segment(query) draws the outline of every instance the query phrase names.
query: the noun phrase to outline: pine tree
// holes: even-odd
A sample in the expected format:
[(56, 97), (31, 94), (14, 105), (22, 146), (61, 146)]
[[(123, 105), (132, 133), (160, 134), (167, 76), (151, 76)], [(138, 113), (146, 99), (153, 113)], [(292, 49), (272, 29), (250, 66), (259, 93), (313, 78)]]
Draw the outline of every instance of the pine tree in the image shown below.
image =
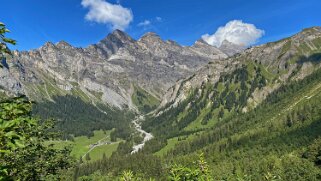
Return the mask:
[(87, 160), (85, 161), (90, 161), (91, 159), (89, 154), (90, 153), (86, 154), (85, 159)]
[(286, 119), (286, 123), (288, 127), (291, 127), (293, 124), (292, 116), (289, 114)]
[(225, 109), (221, 108), (218, 116), (220, 119), (223, 118), (224, 114), (224, 110)]

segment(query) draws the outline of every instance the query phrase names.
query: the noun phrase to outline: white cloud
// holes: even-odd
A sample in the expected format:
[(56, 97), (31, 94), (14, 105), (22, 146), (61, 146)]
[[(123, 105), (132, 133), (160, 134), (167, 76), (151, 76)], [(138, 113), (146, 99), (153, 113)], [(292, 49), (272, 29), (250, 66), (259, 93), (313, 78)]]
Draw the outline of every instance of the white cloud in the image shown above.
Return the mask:
[(123, 30), (127, 28), (130, 23), (133, 19), (133, 15), (131, 10), (127, 8), (125, 8), (118, 4), (112, 4), (103, 0), (82, 0), (81, 5), (82, 3), (82, 6), (89, 9), (89, 11), (86, 15), (85, 18), (86, 20), (95, 22), (105, 24), (111, 25), (112, 29), (118, 29)]
[(137, 26), (141, 26), (145, 27), (151, 25), (151, 21), (147, 20), (145, 20), (137, 24)]
[(156, 17), (156, 21), (159, 22), (163, 21), (162, 20), (162, 18), (160, 17)]
[(247, 46), (251, 45), (257, 42), (257, 40), (263, 36), (264, 35), (264, 31), (256, 28), (253, 24), (244, 23), (240, 20), (233, 20), (228, 22), (225, 26), (219, 27), (217, 31), (212, 35), (206, 34), (202, 36), (203, 37), (201, 38), (209, 44), (217, 47), (221, 46), (222, 42), (225, 40), (238, 45)]
[(146, 30), (147, 29), (153, 28), (155, 24), (160, 23), (162, 22), (162, 18), (160, 17), (156, 17), (152, 19), (151, 20), (147, 19), (137, 24), (138, 27), (142, 27)]

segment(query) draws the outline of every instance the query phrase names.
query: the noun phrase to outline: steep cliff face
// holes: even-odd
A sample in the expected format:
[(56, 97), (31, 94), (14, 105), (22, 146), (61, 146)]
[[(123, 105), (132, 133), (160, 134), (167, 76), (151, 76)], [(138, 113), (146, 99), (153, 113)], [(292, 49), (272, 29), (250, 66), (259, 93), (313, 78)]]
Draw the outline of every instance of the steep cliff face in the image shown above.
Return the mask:
[(239, 45), (234, 44), (226, 40), (224, 40), (219, 48), (220, 50), (230, 56), (234, 55), (238, 53), (241, 53), (244, 49), (245, 51), (246, 47)]
[(0, 96), (9, 95), (17, 95), (22, 94), (24, 93), (20, 83), (17, 79), (15, 79), (11, 72), (5, 59), (4, 58), (0, 64)]
[(83, 100), (95, 103), (101, 103), (120, 108), (124, 108), (128, 107), (134, 109), (138, 106), (133, 104), (132, 95), (136, 87), (142, 88), (152, 97), (160, 100), (167, 90), (171, 87), (179, 80), (189, 76), (211, 61), (217, 61), (228, 56), (216, 48), (203, 43), (197, 43), (191, 47), (183, 47), (170, 40), (164, 41), (157, 35), (153, 33), (147, 33), (138, 40), (134, 40), (122, 31), (116, 30), (98, 43), (91, 45), (86, 48), (77, 48), (72, 46), (66, 42), (62, 41), (55, 44), (49, 42), (38, 49), (25, 52), (13, 51), (13, 57), (8, 60), (9, 69), (14, 78), (19, 81), (23, 90), (31, 99), (39, 101), (46, 100), (51, 100), (53, 96), (70, 94), (80, 96)]

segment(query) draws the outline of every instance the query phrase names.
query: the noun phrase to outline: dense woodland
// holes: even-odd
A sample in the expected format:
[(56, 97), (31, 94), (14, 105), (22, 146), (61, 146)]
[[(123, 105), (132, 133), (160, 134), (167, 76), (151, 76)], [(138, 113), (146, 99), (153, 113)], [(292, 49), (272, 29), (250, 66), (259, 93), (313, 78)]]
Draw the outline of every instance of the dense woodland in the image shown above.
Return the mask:
[(133, 114), (129, 112), (128, 113), (115, 109), (113, 110), (104, 105), (97, 105), (99, 108), (91, 104), (84, 102), (81, 98), (69, 95), (64, 96), (59, 96), (53, 97), (53, 101), (41, 102), (37, 103), (33, 105), (33, 111), (34, 115), (38, 115), (43, 119), (54, 119), (56, 122), (56, 131), (61, 131), (62, 135), (64, 139), (70, 139), (74, 136), (80, 136), (85, 135), (89, 137), (93, 135), (93, 131), (101, 129), (106, 130), (110, 130), (116, 128), (114, 134), (113, 132), (113, 137), (123, 138), (127, 138), (131, 132), (129, 126), (129, 121), (133, 118)]
[(132, 100), (135, 105), (137, 106), (138, 110), (142, 113), (147, 113), (155, 109), (156, 109), (159, 104), (159, 100), (149, 93), (143, 89), (137, 86), (134, 86), (134, 91), (132, 96)]

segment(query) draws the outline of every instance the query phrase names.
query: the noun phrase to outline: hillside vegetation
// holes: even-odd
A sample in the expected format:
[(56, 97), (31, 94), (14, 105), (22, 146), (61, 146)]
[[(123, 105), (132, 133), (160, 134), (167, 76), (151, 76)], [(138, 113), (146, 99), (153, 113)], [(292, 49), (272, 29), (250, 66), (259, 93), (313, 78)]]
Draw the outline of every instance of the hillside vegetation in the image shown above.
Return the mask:
[[(120, 151), (126, 149), (125, 145), (120, 146), (117, 153), (100, 163), (81, 165), (78, 175), (94, 173), (87, 170), (118, 173), (122, 170), (132, 170), (137, 174), (142, 174), (146, 178), (151, 177), (167, 179), (163, 174), (168, 169), (166, 165), (172, 165), (172, 163), (178, 163), (193, 168), (199, 153), (203, 152), (214, 180), (274, 180), (315, 180), (320, 179), (320, 154), (321, 106), (321, 69), (304, 79), (282, 86), (267, 97), (263, 103), (254, 109), (246, 113), (224, 110), (231, 115), (216, 119), (215, 125), (195, 131), (183, 131), (188, 124), (184, 124), (184, 127), (175, 126), (179, 134), (169, 131), (167, 135), (163, 124), (151, 126), (156, 138), (147, 143), (143, 150), (137, 154), (120, 157), (127, 152)], [(172, 112), (175, 117), (177, 109), (183, 109), (179, 106), (160, 116), (167, 116)], [(169, 143), (174, 145), (161, 152)], [(203, 100), (199, 97), (197, 104)], [(117, 165), (110, 166), (111, 163), (117, 163)], [(161, 117), (156, 121), (162, 121)], [(149, 162), (148, 166), (143, 163)], [(173, 139), (177, 139), (173, 144)], [(234, 103), (233, 110), (236, 107)]]
[(155, 109), (156, 109), (159, 104), (160, 101), (152, 95), (143, 89), (137, 86), (134, 86), (134, 92), (132, 95), (132, 99), (133, 103), (137, 106), (138, 110), (143, 113), (147, 113)]
[[(131, 113), (110, 108), (104, 105), (95, 105), (84, 102), (81, 98), (69, 95), (64, 96), (59, 96), (53, 97), (53, 101), (40, 102), (33, 105), (33, 113), (39, 116), (43, 119), (51, 118), (56, 120), (56, 130), (62, 132), (63, 139), (69, 139), (73, 136), (94, 136), (93, 131), (102, 129), (103, 130), (110, 130), (117, 127), (116, 132), (120, 130), (125, 129), (130, 133), (129, 122), (133, 115)], [(125, 136), (119, 135), (119, 137), (127, 137)]]

